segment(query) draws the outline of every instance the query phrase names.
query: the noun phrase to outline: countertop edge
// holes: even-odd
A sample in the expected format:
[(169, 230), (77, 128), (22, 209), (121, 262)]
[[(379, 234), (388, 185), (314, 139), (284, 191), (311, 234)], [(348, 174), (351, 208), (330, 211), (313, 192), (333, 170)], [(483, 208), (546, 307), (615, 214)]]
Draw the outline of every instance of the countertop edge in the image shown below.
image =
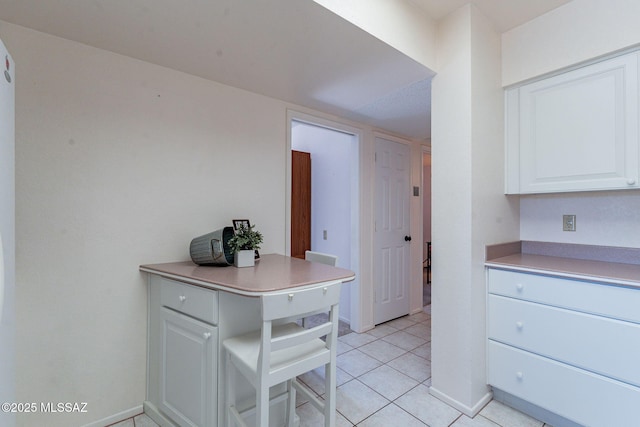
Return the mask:
[[(324, 283), (347, 282), (354, 280), (356, 275), (351, 270), (314, 263), (313, 267), (300, 269), (300, 262), (308, 262), (301, 260), (290, 261), (288, 257), (275, 254), (267, 254), (262, 257), (261, 264), (267, 263), (257, 277), (254, 272), (260, 271), (256, 265), (256, 270), (226, 270), (238, 268), (232, 266), (222, 267), (203, 267), (187, 261), (170, 263), (144, 264), (139, 266), (139, 271), (197, 286), (204, 288), (223, 291), (251, 297), (258, 297), (266, 293), (284, 292), (288, 289), (300, 289), (317, 286)], [(285, 268), (283, 275), (273, 269)], [(208, 272), (204, 269), (212, 268)], [(204, 270), (196, 272), (199, 268)], [(245, 267), (249, 269), (253, 267)]]
[[(640, 288), (640, 265), (633, 263), (592, 260), (588, 258), (566, 257), (536, 253), (526, 253), (526, 245), (524, 241), (520, 245), (521, 251), (517, 250), (519, 242), (509, 242), (504, 244), (488, 245), (486, 250), (487, 258), (485, 262), (485, 267), (497, 268), (578, 279)], [(624, 248), (625, 252), (635, 251), (635, 249)], [(607, 247), (597, 247), (601, 251)], [(614, 251), (621, 248), (612, 248)], [(555, 253), (552, 249), (551, 253)]]

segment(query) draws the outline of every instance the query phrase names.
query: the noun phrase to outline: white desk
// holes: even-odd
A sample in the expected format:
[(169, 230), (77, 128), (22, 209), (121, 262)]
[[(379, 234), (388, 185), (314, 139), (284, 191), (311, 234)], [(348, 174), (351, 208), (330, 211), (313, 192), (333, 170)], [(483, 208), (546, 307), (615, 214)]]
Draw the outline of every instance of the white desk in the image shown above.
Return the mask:
[[(221, 343), (227, 338), (261, 328), (259, 296), (292, 288), (321, 286), (338, 281), (343, 282), (352, 280), (356, 277), (353, 271), (275, 254), (267, 254), (253, 267), (240, 268), (199, 266), (191, 262), (142, 265), (139, 270), (149, 273), (147, 397), (144, 407), (147, 414), (162, 426), (190, 426), (211, 427), (224, 425), (224, 395), (217, 390), (224, 390), (224, 363)], [(252, 387), (238, 383), (239, 399), (252, 400)], [(272, 414), (277, 418), (284, 413), (276, 409)]]

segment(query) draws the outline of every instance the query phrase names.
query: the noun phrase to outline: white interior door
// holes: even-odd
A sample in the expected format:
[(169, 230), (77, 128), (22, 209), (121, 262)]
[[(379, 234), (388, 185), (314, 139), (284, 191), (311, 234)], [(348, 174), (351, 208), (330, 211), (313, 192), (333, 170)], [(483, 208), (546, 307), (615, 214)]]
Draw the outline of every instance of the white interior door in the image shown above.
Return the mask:
[(374, 315), (374, 323), (378, 324), (405, 315), (409, 313), (409, 282), (410, 236), (410, 147), (404, 144), (376, 137), (375, 195), (374, 281), (375, 292)]

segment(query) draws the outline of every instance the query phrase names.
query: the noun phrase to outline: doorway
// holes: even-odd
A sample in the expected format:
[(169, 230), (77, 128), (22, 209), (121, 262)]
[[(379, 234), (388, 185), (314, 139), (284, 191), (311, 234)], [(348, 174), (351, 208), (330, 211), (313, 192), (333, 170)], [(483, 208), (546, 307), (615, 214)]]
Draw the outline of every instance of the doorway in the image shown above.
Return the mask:
[(343, 285), (340, 302), (340, 320), (349, 324), (358, 317), (359, 258), (360, 254), (359, 239), (359, 134), (345, 126), (303, 114), (290, 112), (290, 144), (287, 154), (292, 165), (287, 168), (290, 179), (288, 198), (290, 219), (288, 223), (287, 253), (293, 256), (295, 251), (300, 252), (296, 247), (306, 232), (299, 227), (300, 221), (292, 216), (308, 211), (299, 209), (300, 200), (293, 194), (293, 188), (299, 188), (299, 182), (294, 181), (300, 178), (294, 174), (293, 161), (294, 151), (297, 158), (308, 157), (310, 165), (310, 195), (309, 226), (310, 230), (309, 249), (314, 251), (332, 254), (338, 257), (337, 266), (356, 272), (356, 279)]

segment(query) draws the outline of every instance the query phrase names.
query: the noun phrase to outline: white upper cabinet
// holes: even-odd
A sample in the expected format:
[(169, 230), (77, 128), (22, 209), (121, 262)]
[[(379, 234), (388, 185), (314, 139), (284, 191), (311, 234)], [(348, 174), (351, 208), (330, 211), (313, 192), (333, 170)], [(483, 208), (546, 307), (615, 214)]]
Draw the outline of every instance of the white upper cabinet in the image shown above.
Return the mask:
[(599, 62), (511, 89), (506, 90), (506, 194), (517, 194), (604, 190), (639, 188), (640, 155), (639, 128), (638, 51)]

